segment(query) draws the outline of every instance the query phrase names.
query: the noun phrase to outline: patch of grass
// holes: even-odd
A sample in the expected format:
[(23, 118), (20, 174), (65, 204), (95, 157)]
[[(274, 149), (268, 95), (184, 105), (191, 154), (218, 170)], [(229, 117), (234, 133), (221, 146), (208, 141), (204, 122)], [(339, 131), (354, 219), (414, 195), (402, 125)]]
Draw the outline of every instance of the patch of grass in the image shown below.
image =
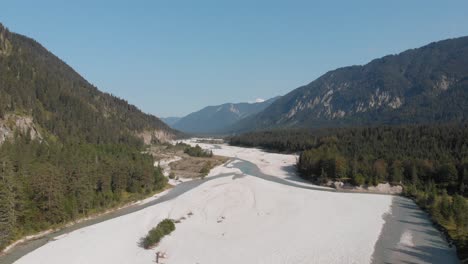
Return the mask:
[(218, 156), (214, 156), (209, 158), (193, 157), (183, 154), (181, 160), (174, 162), (169, 165), (174, 173), (180, 178), (195, 178), (202, 177), (203, 173), (201, 172), (204, 167), (206, 167), (204, 171), (207, 172), (207, 170), (222, 164), (226, 162), (228, 159), (224, 157)]
[(201, 174), (201, 178), (203, 178), (208, 175), (212, 167), (211, 162), (208, 161), (202, 168), (200, 171)]

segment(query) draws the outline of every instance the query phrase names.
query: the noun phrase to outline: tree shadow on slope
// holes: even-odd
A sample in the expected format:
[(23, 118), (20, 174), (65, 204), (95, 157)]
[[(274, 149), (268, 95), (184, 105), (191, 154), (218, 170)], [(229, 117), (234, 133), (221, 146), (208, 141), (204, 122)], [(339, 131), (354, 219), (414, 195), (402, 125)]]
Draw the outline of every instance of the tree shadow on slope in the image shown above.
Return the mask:
[[(412, 200), (404, 197), (393, 197), (391, 209), (391, 213), (384, 215), (385, 224), (382, 229), (379, 239), (375, 245), (372, 263), (459, 263), (454, 249), (449, 247), (443, 236), (432, 224), (427, 213), (423, 212)], [(413, 245), (402, 244), (403, 235), (409, 231), (411, 241)]]
[(391, 250), (399, 255), (399, 262), (404, 263), (432, 263), (436, 264), (438, 263), (445, 264), (454, 263), (458, 263), (455, 257), (454, 259), (452, 251), (444, 247), (424, 245), (425, 246), (416, 246), (393, 249)]

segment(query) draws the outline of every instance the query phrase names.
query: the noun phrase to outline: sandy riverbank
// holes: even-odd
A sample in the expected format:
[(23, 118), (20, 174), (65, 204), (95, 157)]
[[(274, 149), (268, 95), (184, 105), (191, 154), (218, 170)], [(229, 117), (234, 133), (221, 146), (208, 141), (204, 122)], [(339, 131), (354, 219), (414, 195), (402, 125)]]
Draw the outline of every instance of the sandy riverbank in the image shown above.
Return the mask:
[[(208, 178), (199, 185), (171, 199), (129, 214), (118, 217), (59, 236), (53, 241), (21, 258), (18, 263), (152, 263), (155, 251), (165, 251), (169, 257), (165, 263), (354, 263), (370, 263), (374, 247), (384, 223), (383, 215), (389, 211), (392, 200), (390, 196), (378, 195), (337, 193), (310, 190), (250, 176), (239, 169), (235, 162), (214, 168)], [(289, 167), (295, 163), (295, 156), (266, 153), (253, 149), (223, 146), (214, 150), (215, 154), (246, 159), (258, 166), (262, 173), (268, 173), (292, 184), (311, 185), (301, 181), (291, 173)], [(161, 220), (168, 217), (175, 219), (186, 217), (187, 219), (178, 224), (175, 232), (164, 239), (155, 250), (144, 250), (138, 246), (138, 240)]]

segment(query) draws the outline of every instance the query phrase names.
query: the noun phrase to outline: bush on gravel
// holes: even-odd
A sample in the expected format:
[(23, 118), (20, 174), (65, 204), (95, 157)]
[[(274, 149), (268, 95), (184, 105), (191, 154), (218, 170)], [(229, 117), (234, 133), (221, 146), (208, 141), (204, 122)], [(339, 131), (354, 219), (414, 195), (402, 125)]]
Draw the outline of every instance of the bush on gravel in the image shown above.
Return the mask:
[(165, 219), (159, 223), (155, 228), (151, 229), (145, 237), (141, 239), (140, 245), (145, 249), (149, 249), (156, 245), (156, 244), (160, 242), (163, 237), (169, 234), (175, 230), (175, 225), (172, 219)]

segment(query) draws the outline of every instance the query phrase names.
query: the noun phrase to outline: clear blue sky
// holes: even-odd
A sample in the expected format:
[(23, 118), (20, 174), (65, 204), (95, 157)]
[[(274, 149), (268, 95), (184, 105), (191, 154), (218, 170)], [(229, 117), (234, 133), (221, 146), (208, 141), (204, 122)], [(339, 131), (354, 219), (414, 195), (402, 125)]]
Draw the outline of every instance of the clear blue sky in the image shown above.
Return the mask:
[(129, 1), (85, 1), (9, 0), (1, 3), (0, 21), (12, 31), (32, 37), (65, 61), (100, 89), (126, 99), (146, 112), (161, 116), (181, 116), (208, 105), (230, 102), (252, 101), (257, 98), (267, 98), (284, 94), (313, 80), (329, 70), (343, 66), (366, 63), (374, 58), (421, 46), (434, 41), (468, 34), (468, 1), (421, 1), (415, 0), (369, 1), (219, 1), (179, 1), (175, 0)]

